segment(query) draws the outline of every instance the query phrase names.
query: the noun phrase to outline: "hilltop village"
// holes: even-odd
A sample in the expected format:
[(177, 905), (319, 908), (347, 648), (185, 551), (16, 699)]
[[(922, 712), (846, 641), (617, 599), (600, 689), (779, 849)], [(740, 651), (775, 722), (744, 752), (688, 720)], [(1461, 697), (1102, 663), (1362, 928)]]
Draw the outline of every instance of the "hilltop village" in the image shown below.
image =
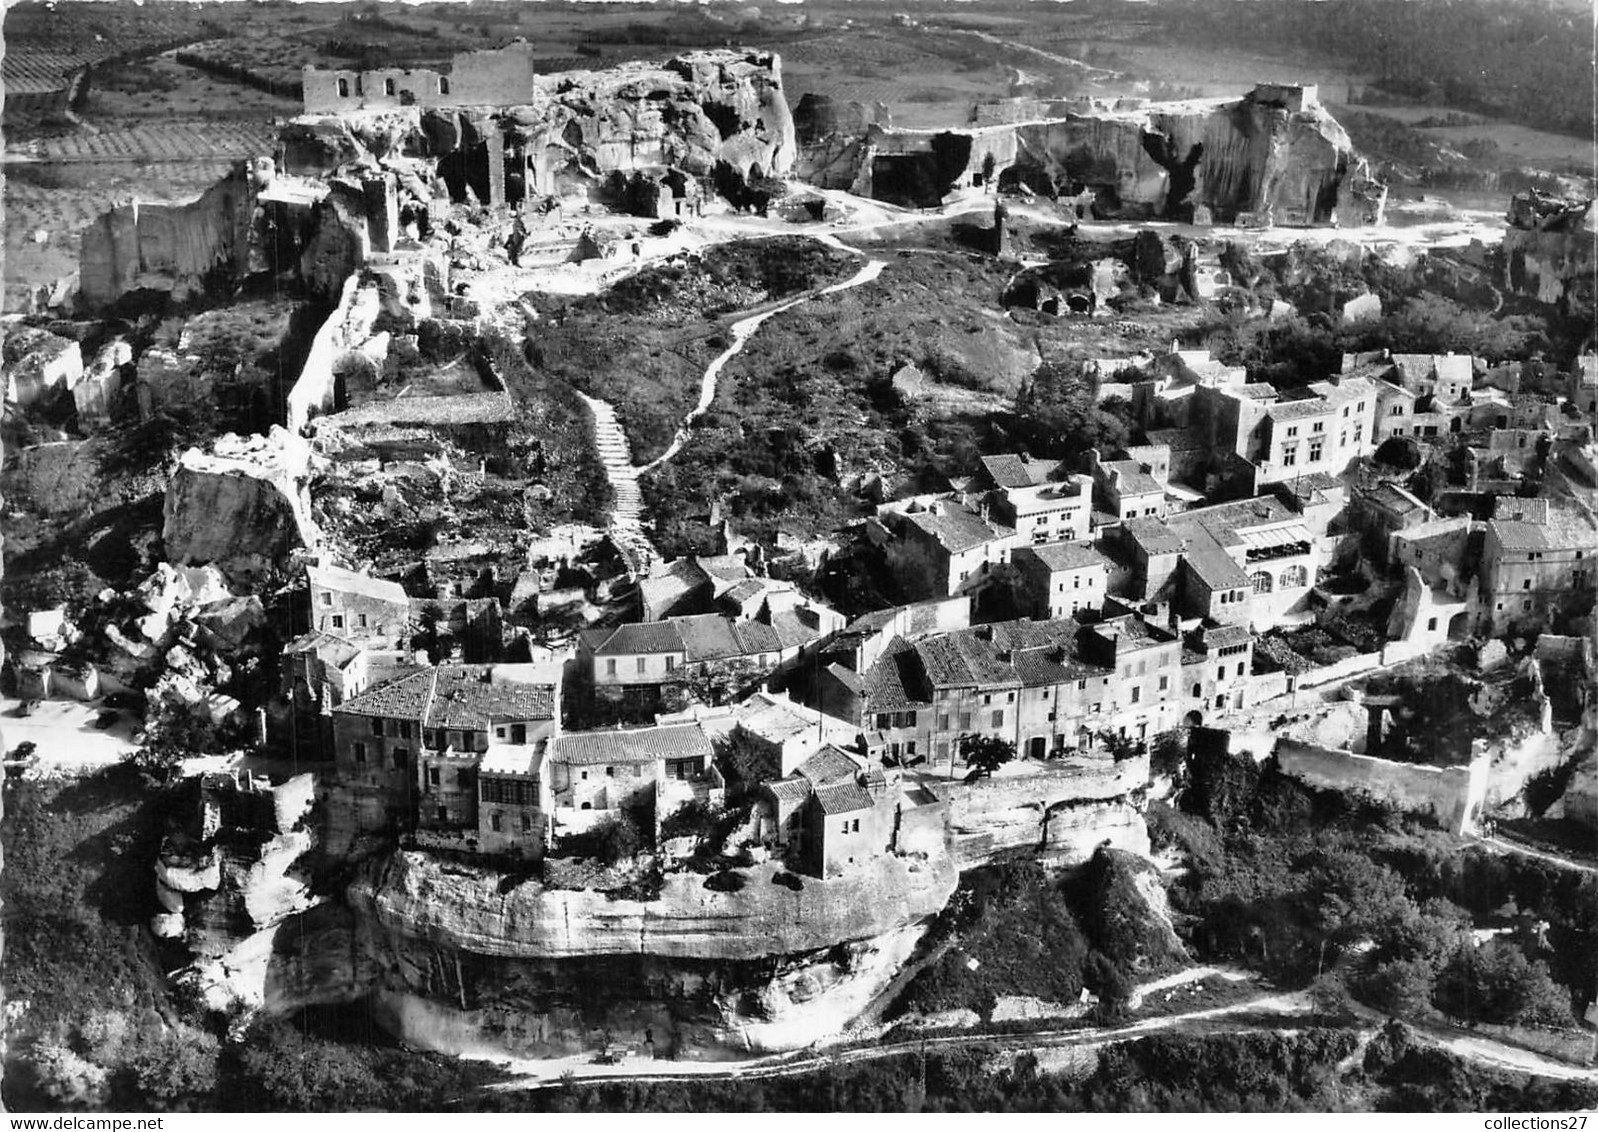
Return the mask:
[[(857, 106), (787, 105), (775, 54), (717, 49), (602, 71), (539, 75), (523, 42), (429, 69), (305, 70), (303, 113), (196, 202), (119, 206), (84, 230), (78, 272), (6, 329), (9, 696), (27, 743), (7, 765), (29, 775), (72, 760), (72, 725), (123, 736), (136, 763), (194, 797), (161, 842), (154, 934), (187, 950), (186, 978), (209, 1005), (277, 1011), (378, 994), (394, 1033), (426, 1047), (546, 1054), (583, 1047), (577, 1009), (495, 1001), (485, 986), (549, 978), (547, 964), (623, 954), (688, 964), (784, 959), (753, 1008), (699, 966), (716, 1018), (606, 1015), (620, 1042), (692, 1048), (787, 1049), (817, 1040), (887, 987), (966, 870), (1024, 852), (1069, 869), (1108, 849), (1148, 859), (1147, 805), (1176, 791), (1190, 750), (1219, 750), (1466, 835), (1521, 816), (1598, 827), (1593, 596), (1598, 589), (1598, 354), (1348, 351), (1309, 381), (1289, 362), (1238, 361), (1181, 320), (1221, 311), (1239, 325), (1353, 327), (1383, 315), (1358, 242), (1383, 239), (1386, 193), (1309, 86), (1263, 84), (1234, 100), (1011, 100), (945, 131), (899, 129)], [(868, 428), (906, 436), (930, 399), (979, 395), (907, 355), (869, 374), (853, 356), (826, 363), (885, 405), (819, 439), (800, 435), (829, 399), (740, 420), (736, 402), (792, 359), (739, 357), (769, 330), (865, 294), (921, 244), (882, 233), (972, 220), (941, 257), (995, 282), (967, 336), (1053, 333), (1085, 344), (1064, 363), (1027, 355), (1016, 426), (933, 468), (860, 454)], [(1435, 277), (1579, 318), (1592, 204), (1527, 194), (1511, 202), (1504, 247), (1455, 249)], [(698, 359), (680, 389), (623, 400), (668, 372), (661, 353)], [(706, 473), (694, 446), (713, 434), (752, 446)], [(283, 292), (305, 305), (240, 324), (238, 313)], [(797, 467), (829, 491), (797, 522)], [(65, 571), (57, 526), (98, 573)], [(631, 318), (571, 358), (583, 326)]]

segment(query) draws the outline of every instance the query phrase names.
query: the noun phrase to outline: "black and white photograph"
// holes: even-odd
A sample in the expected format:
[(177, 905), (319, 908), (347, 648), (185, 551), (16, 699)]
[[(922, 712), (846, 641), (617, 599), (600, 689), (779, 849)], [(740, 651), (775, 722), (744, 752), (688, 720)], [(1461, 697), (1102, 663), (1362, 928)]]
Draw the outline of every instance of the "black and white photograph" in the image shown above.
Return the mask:
[(1448, 1128), (1581, 1132), (1598, 1089), (1598, 13), (1579, 0), (14, 0), (4, 6), (0, 496), (0, 1104), (14, 1128), (200, 1131), (195, 1114), (501, 1114), (964, 1113), (1125, 1114), (1468, 1114)]

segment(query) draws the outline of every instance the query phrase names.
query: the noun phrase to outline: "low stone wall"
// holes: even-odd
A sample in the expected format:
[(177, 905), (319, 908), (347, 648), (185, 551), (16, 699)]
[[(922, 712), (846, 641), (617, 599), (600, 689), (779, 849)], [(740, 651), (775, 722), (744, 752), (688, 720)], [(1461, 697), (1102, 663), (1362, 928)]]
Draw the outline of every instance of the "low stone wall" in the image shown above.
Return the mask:
[(1467, 766), (1433, 767), (1392, 761), (1280, 738), (1273, 751), (1283, 773), (1316, 788), (1338, 790), (1406, 811), (1431, 813), (1442, 827), (1452, 832), (1464, 831), (1485, 788), (1487, 763), (1480, 757)]

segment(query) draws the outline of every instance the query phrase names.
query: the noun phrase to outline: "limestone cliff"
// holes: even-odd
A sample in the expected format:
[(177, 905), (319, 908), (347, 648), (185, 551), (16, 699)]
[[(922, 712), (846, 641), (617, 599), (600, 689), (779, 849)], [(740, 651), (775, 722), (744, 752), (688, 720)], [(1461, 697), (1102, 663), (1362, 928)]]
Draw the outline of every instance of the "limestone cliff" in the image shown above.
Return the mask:
[(1534, 190), (1512, 197), (1503, 242), (1505, 285), (1516, 293), (1531, 296), (1547, 304), (1557, 306), (1576, 317), (1591, 317), (1598, 299), (1594, 286), (1594, 236), (1598, 229), (1598, 210), (1591, 199), (1554, 197)]
[(214, 564), (236, 581), (255, 580), (286, 565), (292, 550), (316, 545), (318, 534), (311, 516), (307, 493), (310, 455), (306, 442), (275, 425), (268, 437), (241, 438), (230, 434), (217, 440), (209, 453), (193, 447), (183, 454), (167, 489), (164, 505), (163, 539), (167, 560), (179, 564)]
[(1076, 110), (1019, 123), (944, 131), (869, 130), (862, 160), (872, 196), (917, 204), (931, 203), (955, 187), (974, 185), (990, 174), (1019, 180), (1041, 191), (1071, 195), (1087, 191), (1095, 215), (1131, 219), (1193, 219), (1208, 214), (1217, 220), (1302, 225), (1334, 222), (1344, 225), (1381, 223), (1386, 188), (1374, 180), (1343, 129), (1308, 91), (1262, 87), (1238, 100), (1215, 99)]

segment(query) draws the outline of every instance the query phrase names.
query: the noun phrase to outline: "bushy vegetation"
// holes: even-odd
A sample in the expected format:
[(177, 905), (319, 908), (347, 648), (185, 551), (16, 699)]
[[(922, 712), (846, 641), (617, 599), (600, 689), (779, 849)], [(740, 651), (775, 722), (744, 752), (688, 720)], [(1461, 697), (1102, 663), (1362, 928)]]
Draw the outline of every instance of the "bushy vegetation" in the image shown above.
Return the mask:
[(1187, 957), (1138, 891), (1126, 857), (1102, 848), (1076, 877), (1065, 878), (1026, 858), (969, 871), (924, 945), (942, 952), (911, 981), (895, 1009), (925, 1013), (971, 1008), (986, 1018), (1001, 995), (1026, 995), (1069, 1006), (1086, 986), (1101, 999), (1104, 1014), (1113, 1015), (1127, 1001), (1136, 983), (1180, 966)]
[(600, 295), (550, 307), (529, 335), (529, 359), (542, 380), (554, 379), (614, 405), (637, 462), (651, 460), (667, 447), (685, 415), (695, 406), (705, 366), (730, 342), (721, 320), (726, 315), (839, 280), (855, 265), (854, 256), (802, 237), (779, 237), (721, 244), (698, 255), (647, 266)]
[[(1157, 804), (1149, 812), (1155, 845), (1178, 845), (1193, 868), (1169, 893), (1183, 932), (1201, 958), (1246, 963), (1294, 986), (1332, 977), (1358, 999), (1399, 1017), (1435, 1018), (1439, 1012), (1468, 1020), (1569, 1026), (1590, 997), (1598, 968), (1598, 879), (1533, 859), (1499, 856), (1393, 814), (1348, 803), (1340, 795), (1311, 792), (1250, 758), (1201, 749), (1190, 760), (1190, 781), (1181, 811)], [(1472, 942), (1468, 929), (1486, 923), (1515, 929), (1480, 949)], [(1545, 947), (1524, 917), (1548, 919)]]

